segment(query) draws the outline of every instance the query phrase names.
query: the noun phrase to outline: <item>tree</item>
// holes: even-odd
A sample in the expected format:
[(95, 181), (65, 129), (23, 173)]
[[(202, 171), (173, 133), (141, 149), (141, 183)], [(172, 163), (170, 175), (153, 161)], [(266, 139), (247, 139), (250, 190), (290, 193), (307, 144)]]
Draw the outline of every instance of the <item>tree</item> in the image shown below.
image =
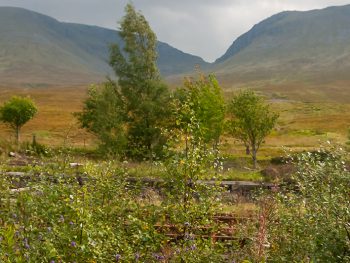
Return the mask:
[(100, 141), (100, 149), (111, 154), (122, 154), (125, 149), (126, 140), (125, 137), (125, 129), (123, 126), (124, 110), (119, 87), (114, 81), (108, 81), (101, 86), (91, 86), (88, 91), (88, 97), (85, 101), (83, 111), (79, 113), (75, 114), (79, 121), (82, 128), (86, 128), (90, 132), (94, 134)]
[(241, 140), (247, 148), (252, 157), (254, 168), (257, 168), (257, 153), (264, 139), (271, 131), (275, 125), (278, 118), (278, 114), (271, 112), (269, 106), (265, 103), (263, 98), (256, 95), (253, 91), (248, 90), (246, 91), (242, 91), (235, 96), (229, 105), (228, 110), (233, 118), (228, 124), (230, 133), (235, 137)]
[(142, 14), (136, 11), (132, 5), (128, 4), (125, 9), (126, 13), (121, 22), (120, 35), (124, 42), (123, 50), (116, 44), (110, 47), (110, 64), (114, 70), (118, 78), (118, 83), (121, 88), (120, 92), (124, 105), (124, 109), (125, 123), (127, 127), (127, 135), (129, 154), (135, 157), (148, 157), (152, 159), (153, 153), (161, 150), (166, 140), (162, 135), (161, 129), (169, 114), (167, 107), (170, 97), (166, 85), (162, 83), (156, 63), (157, 55), (156, 49), (157, 41), (156, 36), (151, 29), (148, 23)]
[[(223, 128), (225, 113), (225, 103), (223, 98), (222, 91), (214, 75), (210, 75), (207, 77), (201, 74), (200, 73), (198, 79), (194, 80), (190, 78), (185, 79), (184, 85), (185, 86), (177, 90), (177, 96), (182, 103), (188, 103), (193, 112), (193, 114), (197, 121), (200, 127), (198, 136), (201, 136), (205, 144), (211, 143), (216, 150)], [(187, 122), (190, 122), (189, 117), (187, 117)]]
[(5, 102), (3, 106), (0, 109), (0, 115), (1, 121), (8, 124), (15, 132), (17, 145), (20, 140), (20, 130), (24, 124), (34, 117), (37, 112), (37, 109), (34, 103), (31, 99), (27, 97), (23, 97), (13, 96), (9, 101)]

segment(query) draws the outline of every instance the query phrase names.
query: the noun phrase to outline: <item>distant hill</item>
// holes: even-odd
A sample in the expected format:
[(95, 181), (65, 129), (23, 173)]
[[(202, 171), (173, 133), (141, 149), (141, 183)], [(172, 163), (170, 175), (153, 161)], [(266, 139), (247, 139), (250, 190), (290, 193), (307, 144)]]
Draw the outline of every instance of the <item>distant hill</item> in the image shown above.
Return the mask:
[(216, 60), (213, 70), (225, 80), (246, 83), (255, 81), (269, 81), (269, 83), (289, 83), (294, 80), (309, 84), (316, 85), (350, 80), (350, 5), (301, 12), (297, 11), (288, 11), (277, 14), (260, 22), (247, 32), (235, 40), (224, 55)]
[[(110, 44), (122, 42), (117, 31), (94, 26), (59, 22), (51, 17), (21, 8), (7, 7), (0, 7), (0, 78), (2, 83), (13, 83), (37, 86), (51, 84), (76, 84), (102, 80), (107, 75), (113, 75), (112, 71), (108, 64), (108, 49)], [(187, 54), (162, 42), (158, 42), (158, 65), (163, 76), (182, 73), (190, 71), (198, 64), (204, 69), (209, 65), (199, 57)]]
[[(162, 42), (158, 42), (158, 65), (163, 76), (170, 82), (178, 83), (198, 65), (204, 70), (215, 73), (225, 88), (232, 89), (250, 86), (274, 97), (278, 98), (330, 100), (350, 102), (350, 5), (301, 12), (297, 11), (285, 11), (272, 16), (257, 24), (250, 30), (236, 39), (223, 56), (210, 65), (199, 57), (187, 54)], [(108, 48), (111, 43), (122, 43), (117, 31), (99, 27), (60, 22), (50, 17), (20, 8), (0, 7), (0, 86), (4, 83), (14, 83), (26, 86), (34, 86), (83, 84), (104, 80), (106, 75), (114, 76), (108, 64)]]

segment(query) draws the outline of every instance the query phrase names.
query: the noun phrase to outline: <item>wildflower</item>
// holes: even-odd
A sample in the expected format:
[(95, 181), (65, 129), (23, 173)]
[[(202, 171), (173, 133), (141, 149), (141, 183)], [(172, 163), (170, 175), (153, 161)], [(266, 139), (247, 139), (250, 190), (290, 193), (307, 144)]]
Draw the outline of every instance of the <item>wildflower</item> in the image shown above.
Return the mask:
[(70, 220), (69, 225), (73, 226), (74, 224), (75, 223), (71, 221)]
[(55, 263), (55, 260), (51, 260), (50, 263)]
[(196, 245), (194, 244), (190, 246), (190, 250), (193, 250), (191, 251), (196, 250)]
[(31, 248), (30, 247), (28, 243), (28, 239), (26, 237), (24, 240), (24, 247), (27, 249)]
[(72, 247), (76, 247), (76, 242), (74, 241), (72, 241), (71, 244)]
[(139, 253), (135, 253), (135, 261), (138, 261), (140, 257), (140, 254)]
[(120, 254), (116, 254), (115, 256), (116, 262), (120, 262), (119, 261), (121, 257), (121, 255)]
[(165, 259), (163, 255), (155, 254), (153, 256), (156, 260), (160, 261)]
[(190, 234), (186, 232), (184, 236), (184, 239), (187, 240), (194, 240), (194, 235)]

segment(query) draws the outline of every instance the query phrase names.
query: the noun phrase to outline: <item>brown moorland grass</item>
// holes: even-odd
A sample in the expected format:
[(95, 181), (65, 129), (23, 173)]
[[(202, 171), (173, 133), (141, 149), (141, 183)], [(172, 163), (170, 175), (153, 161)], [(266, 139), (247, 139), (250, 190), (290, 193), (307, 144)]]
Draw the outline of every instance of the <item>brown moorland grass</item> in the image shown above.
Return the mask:
[[(347, 131), (350, 125), (350, 103), (338, 102), (302, 102), (281, 96), (281, 98), (269, 97), (273, 109), (281, 114), (278, 123), (272, 134), (266, 138), (266, 142), (261, 149), (259, 154), (261, 158), (266, 158), (283, 154), (282, 146), (295, 150), (313, 149), (319, 145), (321, 141), (332, 140), (338, 143), (344, 143), (347, 139)], [(65, 143), (71, 146), (81, 147), (85, 145), (93, 148), (96, 144), (95, 138), (84, 130), (80, 129), (78, 124), (72, 113), (81, 111), (83, 102), (87, 95), (88, 85), (82, 86), (67, 87), (63, 86), (47, 87), (25, 88), (5, 86), (0, 88), (0, 103), (2, 103), (14, 95), (29, 96), (34, 100), (38, 107), (38, 113), (35, 118), (26, 124), (22, 130), (22, 141), (30, 141), (35, 133), (38, 141), (47, 145), (61, 146)], [(225, 153), (236, 155), (244, 155), (244, 148), (240, 143), (229, 137), (225, 136), (223, 140), (223, 149)], [(0, 123), (0, 136), (4, 139), (9, 140), (13, 139), (12, 131), (4, 125)], [(229, 97), (230, 92), (227, 92), (226, 97)]]
[[(80, 128), (73, 114), (75, 112), (81, 111), (83, 103), (87, 93), (87, 86), (74, 86), (70, 87), (31, 88), (4, 87), (0, 88), (0, 102), (2, 103), (14, 95), (31, 97), (35, 102), (38, 108), (38, 113), (33, 119), (23, 126), (22, 131), (22, 141), (31, 141), (33, 133), (36, 135), (38, 142), (43, 143), (48, 145), (61, 146), (65, 143), (75, 146), (83, 146), (85, 144), (91, 145), (94, 141), (92, 136)], [(13, 133), (6, 125), (0, 124), (0, 133), (1, 137), (9, 140), (13, 139)]]

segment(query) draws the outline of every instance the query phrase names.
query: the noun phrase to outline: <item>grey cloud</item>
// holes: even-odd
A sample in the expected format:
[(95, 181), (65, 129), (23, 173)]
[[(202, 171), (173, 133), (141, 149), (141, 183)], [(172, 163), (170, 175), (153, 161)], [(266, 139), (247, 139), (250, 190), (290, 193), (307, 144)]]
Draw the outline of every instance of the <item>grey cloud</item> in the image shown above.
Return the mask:
[[(323, 8), (327, 6), (350, 4), (350, 0), (242, 0), (137, 0), (133, 0), (135, 7), (143, 13), (160, 40), (166, 42), (179, 49), (202, 57), (207, 60), (211, 61), (222, 55), (233, 41), (237, 37), (248, 30), (255, 24), (276, 13), (287, 10), (305, 10)], [(117, 23), (123, 15), (124, 7), (129, 1), (125, 0), (0, 0), (0, 6), (19, 6), (40, 12), (51, 16), (61, 21), (73, 22), (96, 25), (117, 29)]]

